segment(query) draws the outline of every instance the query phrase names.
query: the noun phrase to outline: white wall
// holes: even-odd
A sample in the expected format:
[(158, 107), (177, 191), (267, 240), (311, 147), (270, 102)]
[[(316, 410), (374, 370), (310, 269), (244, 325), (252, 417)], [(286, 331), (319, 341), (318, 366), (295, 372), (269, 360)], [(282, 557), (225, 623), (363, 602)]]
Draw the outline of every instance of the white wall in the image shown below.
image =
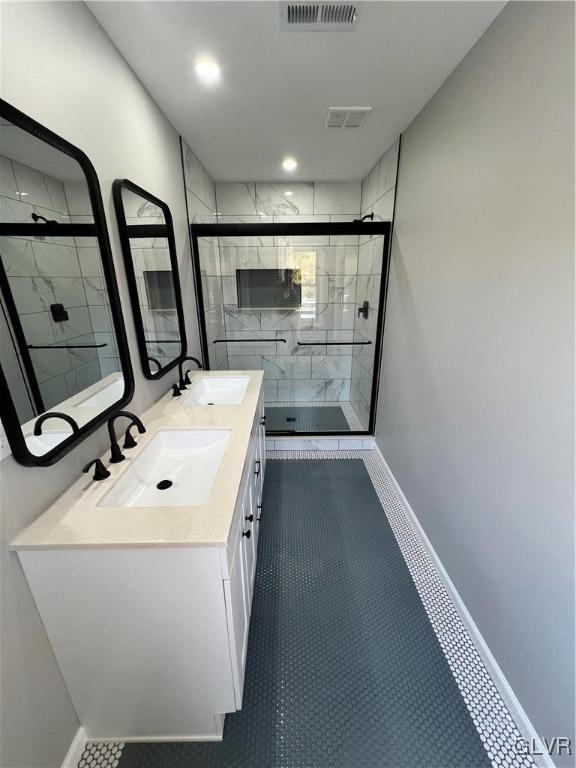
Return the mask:
[[(100, 179), (136, 379), (136, 395), (129, 408), (139, 414), (166, 390), (175, 377), (171, 375), (155, 383), (142, 377), (111, 196), (111, 183), (116, 178), (128, 178), (169, 204), (173, 216), (186, 315), (189, 353), (199, 355), (199, 350), (179, 141), (178, 136), (82, 2), (2, 3), (1, 43), (2, 97), (85, 151), (92, 161)], [(23, 527), (31, 522), (79, 476), (83, 463), (104, 451), (107, 439), (102, 429), (52, 468), (34, 469), (19, 467), (10, 456), (1, 463), (2, 603), (1, 626), (1, 743), (0, 764), (5, 768), (51, 768), (59, 766), (79, 725), (15, 554), (7, 552), (7, 542)]]
[(571, 3), (511, 2), (403, 135), (396, 203), (396, 220), (386, 322), (377, 433), (378, 444), (475, 621), (539, 734), (574, 736), (574, 445), (573, 441), (574, 391), (574, 7)]

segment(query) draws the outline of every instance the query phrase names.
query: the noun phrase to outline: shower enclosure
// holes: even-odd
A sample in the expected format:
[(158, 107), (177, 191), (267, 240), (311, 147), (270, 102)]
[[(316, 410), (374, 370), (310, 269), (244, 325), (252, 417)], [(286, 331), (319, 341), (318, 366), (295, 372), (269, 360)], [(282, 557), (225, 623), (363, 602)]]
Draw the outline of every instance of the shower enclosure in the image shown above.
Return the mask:
[(388, 273), (390, 222), (352, 221), (344, 223), (192, 224), (191, 233), (203, 351), (206, 367), (213, 370), (263, 370), (266, 408), (266, 434), (279, 436), (364, 435), (373, 433)]

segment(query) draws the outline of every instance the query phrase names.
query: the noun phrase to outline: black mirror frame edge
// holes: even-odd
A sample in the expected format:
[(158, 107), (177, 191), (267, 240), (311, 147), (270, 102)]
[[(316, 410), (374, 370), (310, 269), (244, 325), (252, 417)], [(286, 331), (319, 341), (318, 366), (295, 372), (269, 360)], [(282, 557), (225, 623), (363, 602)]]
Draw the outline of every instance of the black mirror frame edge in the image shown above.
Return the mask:
[[(143, 374), (148, 380), (157, 380), (164, 377), (167, 373), (178, 365), (187, 355), (187, 344), (181, 287), (180, 281), (172, 215), (168, 205), (128, 179), (118, 179), (113, 182), (112, 189), (113, 197), (131, 304)], [(145, 333), (141, 314), (136, 280), (127, 225), (122, 198), (122, 189), (127, 189), (141, 196), (161, 209), (165, 217), (168, 243), (179, 326), (181, 349), (181, 354), (172, 361), (153, 374), (150, 367)]]
[(110, 415), (130, 402), (134, 394), (134, 379), (125, 327), (123, 322), (119, 294), (99, 181), (95, 169), (87, 155), (81, 150), (4, 100), (0, 98), (0, 117), (4, 118), (76, 160), (82, 169), (86, 178), (91, 202), (104, 275), (109, 296), (112, 317), (125, 385), (123, 397), (50, 451), (40, 456), (33, 455), (27, 448), (20, 423), (4, 373), (0, 365), (0, 416), (14, 459), (23, 466), (36, 467), (53, 465), (107, 421)]

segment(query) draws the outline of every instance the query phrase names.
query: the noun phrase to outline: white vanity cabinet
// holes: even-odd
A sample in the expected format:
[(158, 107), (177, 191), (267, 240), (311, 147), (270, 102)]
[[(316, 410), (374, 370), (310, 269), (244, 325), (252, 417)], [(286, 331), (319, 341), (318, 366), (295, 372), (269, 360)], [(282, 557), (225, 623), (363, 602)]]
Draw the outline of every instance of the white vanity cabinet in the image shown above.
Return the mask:
[[(258, 539), (259, 519), (265, 468), (264, 407), (261, 393), (258, 400), (227, 543), (213, 544), (198, 543), (102, 546), (95, 547), (21, 548), (18, 553), (78, 716), (89, 738), (127, 740), (209, 740), (222, 738), (224, 715), (241, 707)], [(193, 514), (193, 508), (171, 510), (173, 515)]]
[(229, 544), (226, 551), (224, 590), (231, 648), (234, 689), (237, 710), (241, 708), (243, 683), (256, 563), (257, 546), (262, 502), (262, 493), (265, 468), (265, 436), (263, 403), (260, 402), (254, 425), (234, 517)]

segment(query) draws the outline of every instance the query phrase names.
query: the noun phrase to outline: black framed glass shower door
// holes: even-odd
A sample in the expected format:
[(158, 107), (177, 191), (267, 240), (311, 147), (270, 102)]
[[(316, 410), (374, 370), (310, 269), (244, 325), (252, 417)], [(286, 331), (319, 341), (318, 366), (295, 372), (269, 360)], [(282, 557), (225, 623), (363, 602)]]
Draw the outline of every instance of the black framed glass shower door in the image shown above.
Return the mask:
[(200, 326), (205, 368), (215, 370), (263, 370), (267, 434), (280, 436), (365, 435), (373, 433), (383, 330), (389, 255), (390, 222), (353, 221), (344, 223), (218, 224), (194, 224), (191, 233)]

